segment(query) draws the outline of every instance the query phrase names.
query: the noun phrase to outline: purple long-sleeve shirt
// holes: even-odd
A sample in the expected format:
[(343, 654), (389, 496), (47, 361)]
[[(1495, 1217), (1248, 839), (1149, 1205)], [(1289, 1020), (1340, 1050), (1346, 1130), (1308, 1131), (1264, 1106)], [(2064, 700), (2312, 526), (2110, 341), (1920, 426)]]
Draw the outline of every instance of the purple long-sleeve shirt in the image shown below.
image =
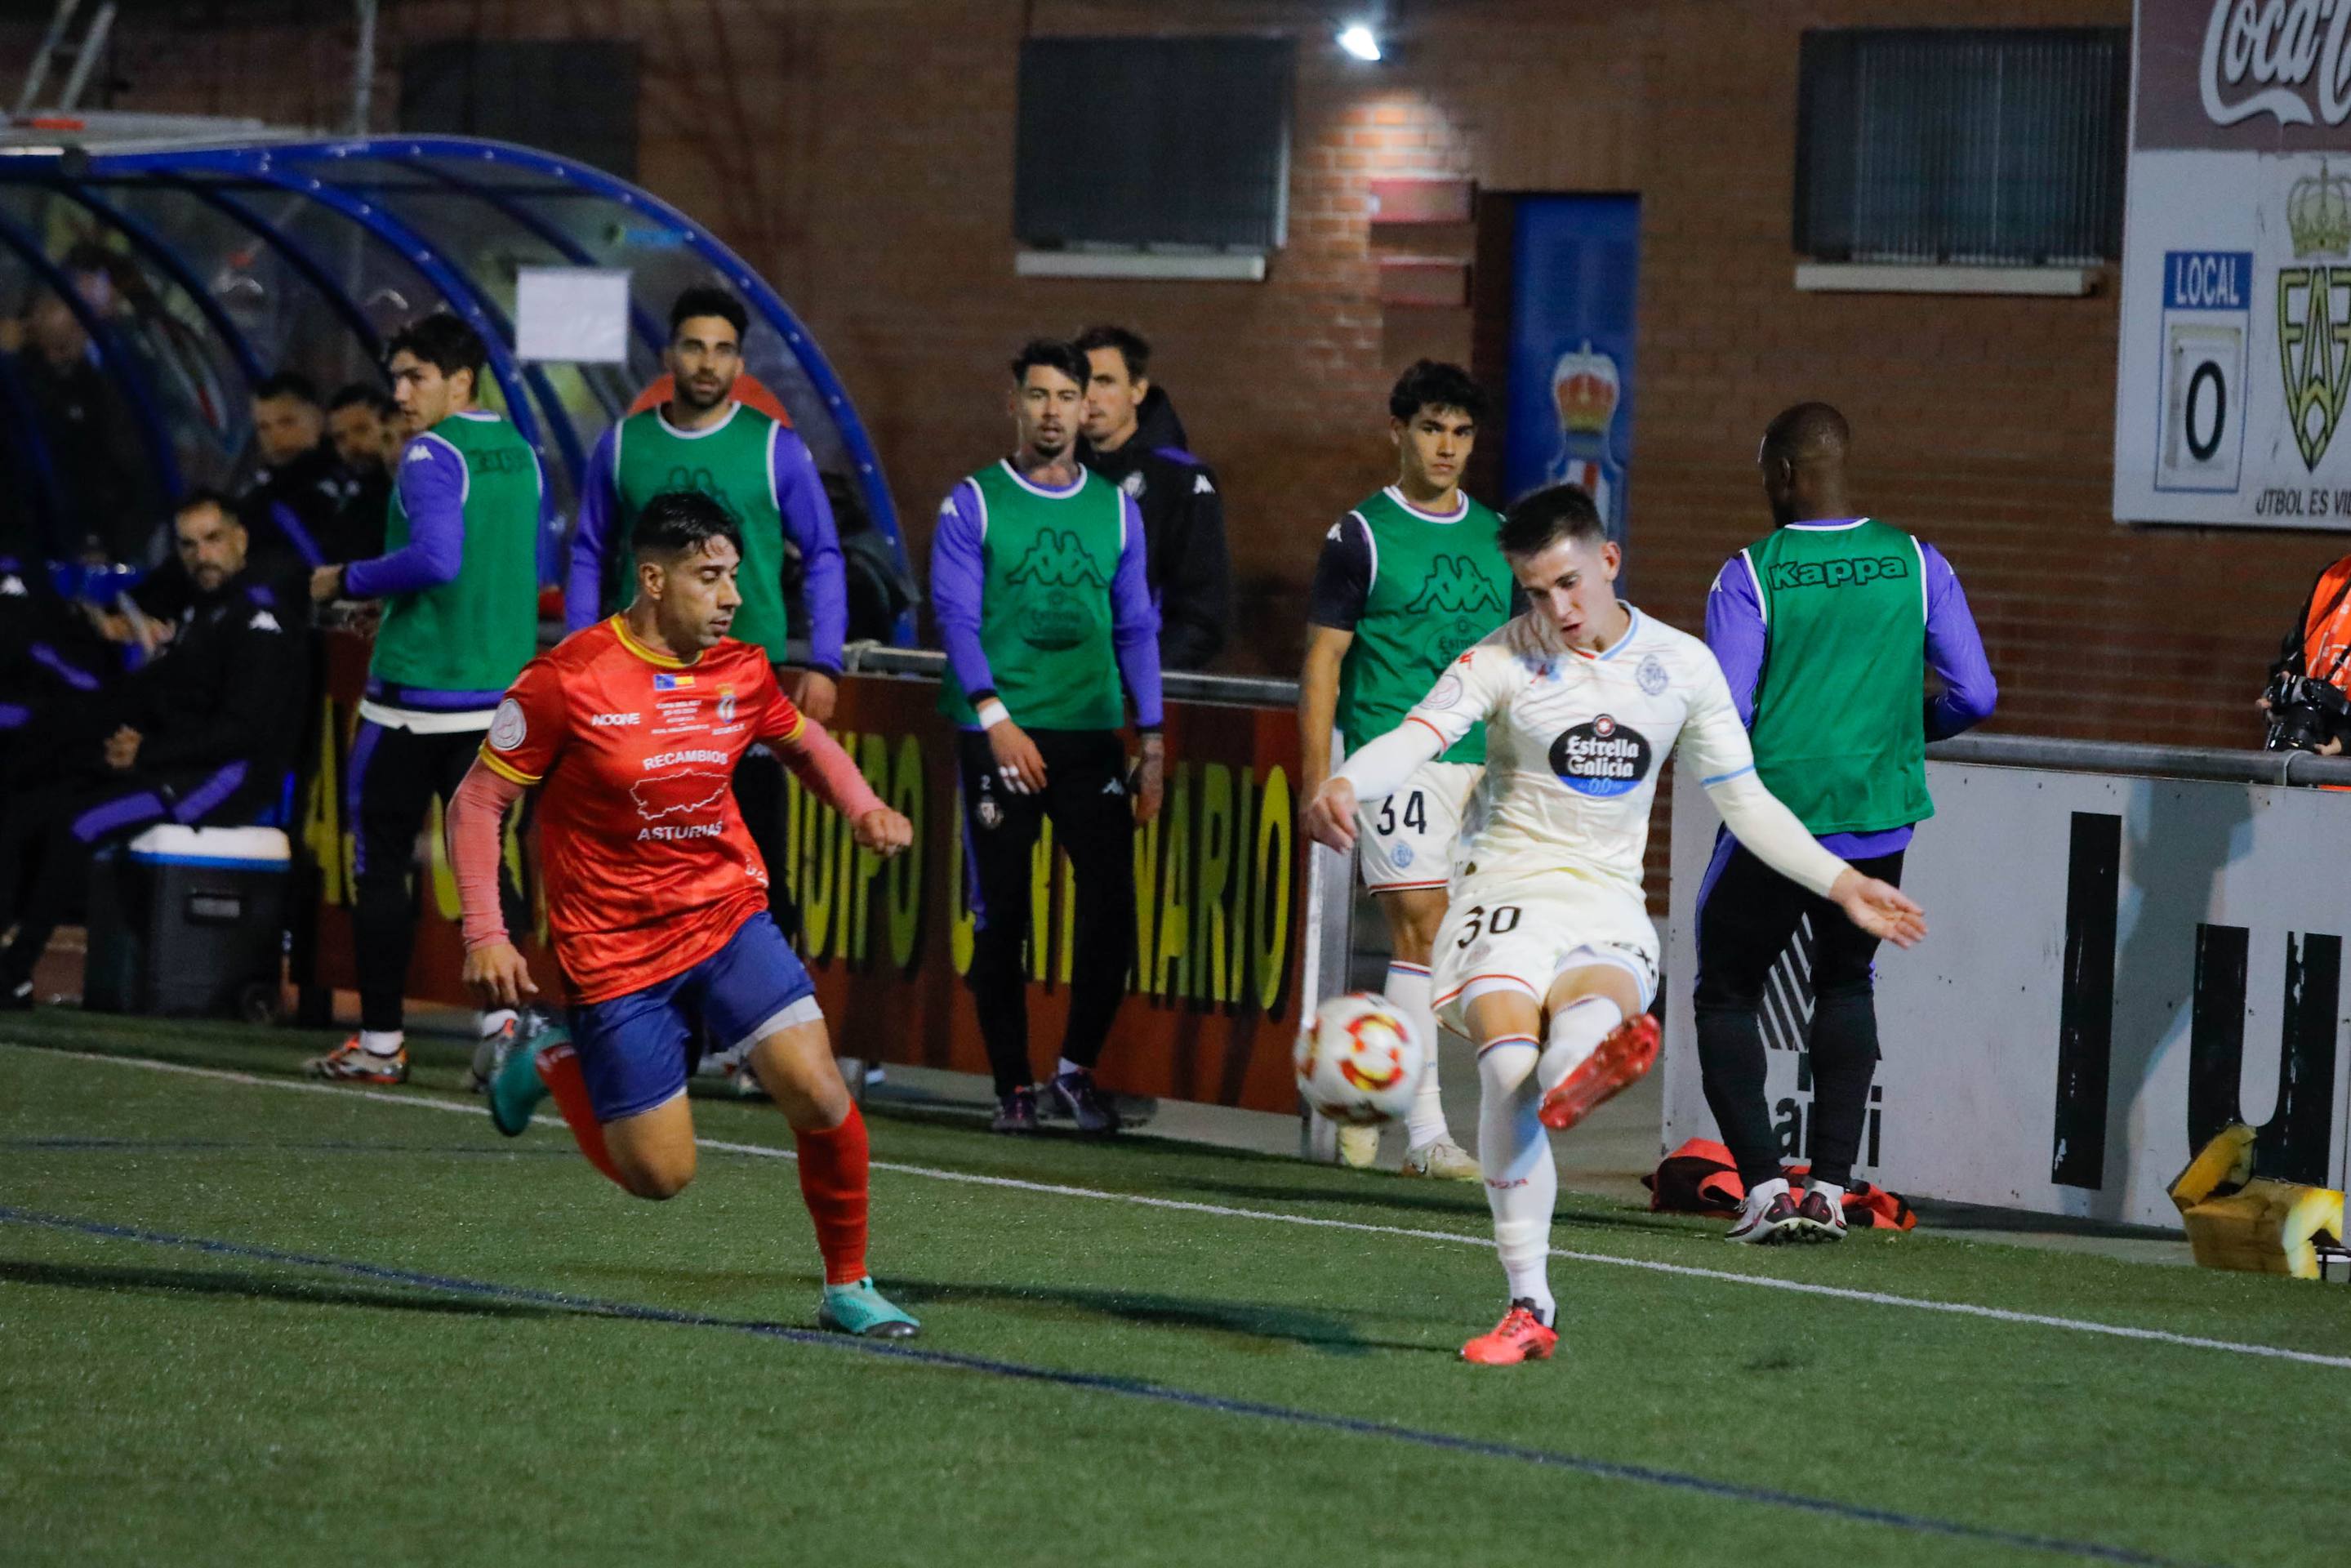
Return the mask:
[[(422, 591), (454, 580), (463, 566), (465, 535), (464, 507), (469, 482), (465, 461), (454, 444), (429, 431), (412, 438), (402, 450), (393, 482), (410, 526), (410, 542), (398, 550), (345, 567), (344, 591), (352, 598), (374, 598), (392, 593)], [(554, 504), (542, 468), (537, 472), (539, 519), (539, 568), (541, 581), (550, 580), (549, 542), (554, 537)], [(496, 418), (494, 414), (467, 413), (455, 417)]]
[(428, 590), (455, 580), (463, 563), (467, 469), (463, 456), (452, 443), (428, 431), (413, 437), (403, 447), (393, 481), (411, 531), (407, 545), (380, 557), (350, 563), (344, 571), (345, 592), (357, 599)]
[[(935, 613), (951, 668), (967, 694), (993, 692), (996, 685), (980, 633), (985, 564), (983, 549), (985, 509), (975, 481), (960, 482), (942, 507), (932, 545), (931, 591)], [(1122, 492), (1123, 543), (1111, 585), (1114, 653), (1140, 727), (1157, 727), (1165, 721), (1157, 639), (1159, 624), (1149, 590), (1144, 530), (1135, 501)], [(1021, 482), (1042, 496), (1056, 498), (1074, 495), (1087, 476), (1082, 474), (1077, 483), (1062, 490), (1050, 490), (1024, 477)]]
[[(770, 488), (787, 533), (802, 556), (812, 666), (837, 675), (841, 672), (847, 618), (845, 568), (834, 519), (820, 476), (805, 443), (791, 430), (778, 424), (770, 446)], [(619, 428), (616, 424), (601, 438), (590, 459), (572, 544), (566, 590), (566, 630), (576, 632), (601, 618), (608, 554), (617, 536), (622, 507), (618, 488)]]
[[(1930, 742), (1959, 734), (1991, 716), (1997, 703), (1998, 688), (1961, 584), (1946, 559), (1931, 545), (1920, 541), (1927, 596), (1926, 656), (1944, 688), (1926, 706), (1926, 736)], [(1708, 592), (1704, 638), (1722, 669), (1742, 721), (1752, 725), (1754, 702), (1768, 644), (1768, 630), (1752, 568), (1743, 551), (1727, 561)], [(1894, 853), (1908, 845), (1916, 824), (1869, 833), (1834, 833), (1819, 837), (1823, 847), (1848, 861)], [(1854, 518), (1787, 525), (1802, 528), (1833, 528), (1850, 525)]]

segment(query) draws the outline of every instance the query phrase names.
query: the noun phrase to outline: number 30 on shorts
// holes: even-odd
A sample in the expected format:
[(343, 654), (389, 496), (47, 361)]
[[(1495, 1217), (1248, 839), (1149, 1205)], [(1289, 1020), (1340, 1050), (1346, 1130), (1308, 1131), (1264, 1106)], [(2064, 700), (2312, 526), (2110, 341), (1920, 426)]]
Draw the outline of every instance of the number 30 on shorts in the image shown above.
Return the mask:
[(1483, 904), (1472, 906), (1468, 912), (1464, 929), (1457, 944), (1458, 948), (1466, 950), (1482, 935), (1506, 936), (1517, 927), (1523, 911), (1518, 905), (1497, 905), (1489, 909)]
[[(1417, 832), (1426, 832), (1428, 826), (1423, 792), (1416, 789), (1406, 798), (1402, 821), (1405, 827)], [(1378, 821), (1378, 831), (1383, 836), (1393, 835), (1397, 830), (1395, 797), (1391, 796), (1382, 801)]]

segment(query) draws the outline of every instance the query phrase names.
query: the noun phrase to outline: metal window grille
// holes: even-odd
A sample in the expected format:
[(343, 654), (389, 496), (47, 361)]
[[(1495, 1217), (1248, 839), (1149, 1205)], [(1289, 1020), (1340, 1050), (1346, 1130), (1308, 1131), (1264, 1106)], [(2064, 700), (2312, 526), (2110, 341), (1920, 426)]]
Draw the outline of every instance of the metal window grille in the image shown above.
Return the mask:
[(1015, 200), (1015, 233), (1025, 245), (1049, 248), (1271, 251), (1286, 238), (1288, 167), (1295, 46), (1288, 39), (1249, 37), (1054, 38), (1027, 40), (1021, 53)]
[(2126, 28), (1812, 30), (1802, 44), (1794, 230), (1797, 251), (1818, 260), (1923, 264), (2090, 265), (2120, 256), (2130, 66)]

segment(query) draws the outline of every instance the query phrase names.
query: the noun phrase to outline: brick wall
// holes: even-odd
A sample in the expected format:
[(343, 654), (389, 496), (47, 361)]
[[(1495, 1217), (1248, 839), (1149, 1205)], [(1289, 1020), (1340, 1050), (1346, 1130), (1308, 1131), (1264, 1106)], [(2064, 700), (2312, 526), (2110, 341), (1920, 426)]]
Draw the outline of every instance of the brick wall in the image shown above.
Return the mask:
[[(2001, 729), (2173, 742), (2246, 744), (2250, 701), (2283, 619), (2342, 540), (2325, 533), (2122, 529), (2107, 517), (2116, 309), (2110, 286), (2087, 300), (1801, 295), (1792, 288), (1790, 215), (1798, 37), (1804, 26), (1938, 25), (1950, 13), (1929, 0), (1477, 0), (1406, 7), (1388, 63), (1364, 68), (1331, 46), (1329, 7), (1238, 1), (1183, 12), (1222, 32), (1284, 28), (1301, 39), (1290, 240), (1263, 286), (1017, 281), (1011, 275), (1012, 131), (1023, 6), (917, 0), (413, 0), (386, 10), (379, 124), (390, 117), (401, 47), (451, 35), (634, 37), (643, 51), (641, 177), (714, 225), (770, 275), (819, 335), (872, 427), (918, 551), (938, 496), (1005, 442), (1000, 360), (1021, 337), (1112, 317), (1145, 331), (1198, 447), (1223, 472), (1243, 600), (1241, 667), (1286, 670), (1296, 657), (1302, 583), (1328, 518), (1388, 474), (1381, 402), (1396, 367), (1420, 351), (1470, 357), (1470, 311), (1379, 305), (1376, 256), (1399, 244), (1471, 254), (1467, 234), (1375, 239), (1366, 214), (1366, 182), (1382, 174), (1463, 173), (1493, 191), (1636, 191), (1644, 200), (1638, 406), (1630, 485), (1634, 549), (1646, 609), (1692, 626), (1715, 565), (1763, 525), (1750, 457), (1761, 424), (1787, 402), (1820, 396), (1843, 405), (1856, 423), (1855, 490), (1865, 505), (1941, 544), (1967, 580), (2003, 685)], [(122, 106), (339, 120), (349, 68), (349, 26), (283, 26), (284, 6), (189, 7), (193, 22), (135, 14), (121, 24)], [(1140, 0), (1035, 0), (1026, 19), (1040, 33), (1139, 32), (1192, 23)], [(1970, 24), (2126, 25), (2128, 0), (2019, 0), (1970, 6)], [(14, 80), (29, 29), (0, 26), (0, 79)]]

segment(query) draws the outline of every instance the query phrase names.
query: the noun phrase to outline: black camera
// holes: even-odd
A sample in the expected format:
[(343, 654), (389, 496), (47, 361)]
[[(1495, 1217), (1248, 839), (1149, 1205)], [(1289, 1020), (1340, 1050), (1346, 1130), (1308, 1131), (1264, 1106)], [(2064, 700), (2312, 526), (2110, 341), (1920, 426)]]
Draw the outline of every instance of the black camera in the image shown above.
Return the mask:
[(2351, 698), (2330, 682), (2282, 671), (2276, 673), (2264, 695), (2269, 706), (2265, 749), (2319, 751), (2330, 741), (2351, 735)]

